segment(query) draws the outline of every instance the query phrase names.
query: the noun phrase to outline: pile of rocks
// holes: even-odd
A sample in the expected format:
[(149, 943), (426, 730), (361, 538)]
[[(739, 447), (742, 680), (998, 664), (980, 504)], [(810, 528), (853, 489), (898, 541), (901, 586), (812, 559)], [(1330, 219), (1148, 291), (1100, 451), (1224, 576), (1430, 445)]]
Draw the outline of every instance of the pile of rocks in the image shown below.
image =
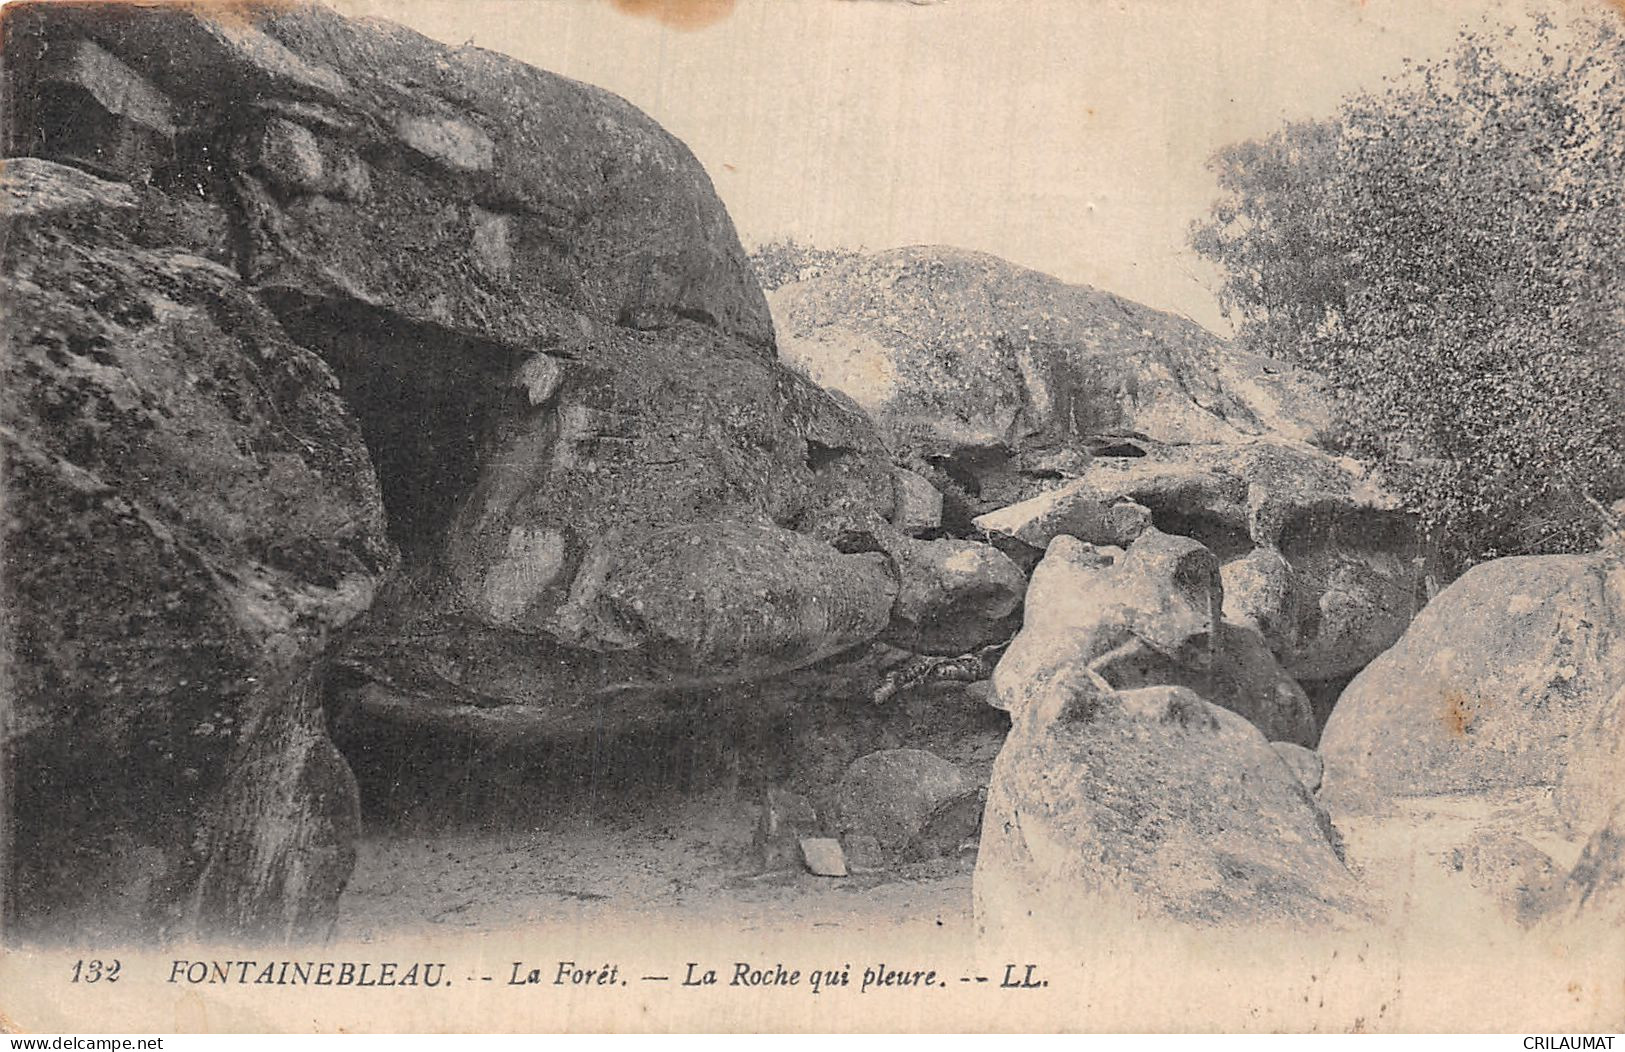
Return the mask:
[[(3, 369), (0, 399), (11, 718), (1, 731), (14, 771), (6, 916), (20, 930), (301, 936), (328, 926), (353, 861), (361, 803), (410, 765), (451, 784), (473, 763), (521, 782), (568, 740), (658, 739), (674, 726), (756, 719), (789, 744), (760, 748), (761, 865), (858, 871), (954, 857), (982, 831), (977, 895), (989, 919), (1037, 887), (1189, 922), (1347, 923), (1372, 911), (1331, 826), (1440, 789), (1498, 800), (1554, 787), (1560, 815), (1587, 843), (1566, 854), (1494, 828), (1446, 853), (1485, 881), (1590, 902), (1618, 902), (1620, 809), (1608, 793), (1620, 729), (1617, 556), (1483, 567), (1440, 596), (1405, 637), (1427, 567), (1410, 520), (1358, 467), (1315, 446), (1331, 415), (1317, 378), (1235, 350), (1185, 320), (975, 253), (925, 247), (854, 259), (764, 298), (705, 172), (682, 144), (620, 98), (502, 57), (311, 7), (24, 5), (8, 13)], [(1475, 629), (1462, 611), (1482, 602), (1507, 611)]]

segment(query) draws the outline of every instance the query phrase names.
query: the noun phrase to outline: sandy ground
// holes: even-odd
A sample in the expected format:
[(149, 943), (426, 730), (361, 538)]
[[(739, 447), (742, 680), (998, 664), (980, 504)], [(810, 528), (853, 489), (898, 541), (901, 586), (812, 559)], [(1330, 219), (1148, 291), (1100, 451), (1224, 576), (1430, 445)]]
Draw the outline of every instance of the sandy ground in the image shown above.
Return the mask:
[[(496, 986), (518, 958), (545, 957), (538, 966), (550, 977), (559, 957), (605, 956), (633, 970), (680, 971), (688, 959), (717, 964), (725, 982), (716, 994), (662, 989), (647, 1002), (672, 1026), (702, 1025), (682, 1013), (692, 1004), (744, 1016), (706, 1018), (707, 1028), (1051, 1029), (1470, 1030), (1554, 1031), (1625, 1022), (1625, 988), (1619, 987), (1616, 949), (1559, 929), (1529, 929), (1475, 883), (1486, 876), (1451, 865), (1449, 848), (1477, 829), (1518, 830), (1567, 867), (1578, 847), (1551, 834), (1543, 799), (1429, 798), (1381, 821), (1354, 822), (1345, 832), (1355, 864), (1388, 913), (1385, 924), (1326, 938), (1303, 933), (1161, 931), (1137, 923), (1116, 932), (1055, 930), (1017, 947), (978, 944), (972, 914), (974, 852), (879, 873), (825, 879), (802, 872), (758, 873), (750, 848), (758, 809), (752, 792), (714, 788), (637, 800), (599, 800), (595, 807), (485, 830), (390, 822), (373, 826), (341, 908), (337, 943), (382, 949), (421, 940), (441, 953), (486, 958)], [(827, 991), (822, 1000), (728, 990), (727, 969), (740, 959), (847, 968), (856, 976), (877, 961), (938, 967), (951, 999)], [(1032, 960), (1053, 989), (1000, 989), (1009, 966), (1018, 977)], [(591, 1026), (633, 1025), (607, 1009)]]
[(402, 932), (432, 931), (469, 933), (503, 931), (519, 926), (578, 927), (617, 924), (635, 916), (659, 928), (723, 922), (734, 932), (792, 929), (838, 931), (860, 935), (919, 926), (969, 939), (974, 851), (932, 862), (910, 864), (885, 873), (855, 873), (844, 878), (817, 877), (803, 871), (760, 874), (750, 851), (758, 806), (740, 791), (717, 789), (649, 804), (613, 820), (581, 813), (555, 815), (533, 828), (484, 829), (374, 828), (363, 841), (356, 871), (340, 905), (338, 940), (371, 940)]
[[(1616, 932), (1523, 929), (1487, 900), (1464, 894), (1463, 873), (1439, 858), (1440, 848), (1489, 818), (1533, 832), (1540, 801), (1510, 801), (1488, 816), (1481, 802), (1448, 798), (1416, 803), (1416, 812), (1346, 830), (1394, 909), (1387, 925), (1325, 937), (1302, 931), (1161, 930), (1139, 922), (1108, 930), (1055, 917), (1031, 940), (996, 947), (977, 939), (972, 917), (973, 854), (846, 878), (755, 872), (751, 849), (757, 795), (725, 786), (604, 798), (526, 821), (373, 820), (331, 942), (276, 950), (182, 945), (124, 953), (124, 980), (112, 989), (64, 983), (80, 948), (0, 956), (0, 990), (26, 991), (27, 1029), (70, 1031), (92, 1017), (122, 1031), (254, 1030), (449, 1031), (1084, 1031), (1331, 1030), (1561, 1033), (1617, 1029), (1625, 1020), (1624, 948)], [(171, 984), (174, 962), (269, 956), (334, 961), (439, 962), (443, 982), (431, 990)], [(741, 988), (728, 980), (742, 963), (767, 974), (780, 967), (801, 973), (797, 985)], [(870, 975), (933, 969), (930, 986), (863, 988)], [(612, 985), (554, 983), (564, 964), (615, 974)], [(813, 972), (849, 977), (849, 984), (810, 990)], [(717, 973), (716, 985), (684, 985), (690, 968)]]
[[(1008, 725), (1006, 716), (952, 683), (898, 697), (891, 705), (804, 704), (792, 727), (758, 713), (725, 713), (669, 730), (662, 739), (587, 740), (540, 758), (493, 753), (446, 758), (450, 745), (373, 753), (357, 768), (371, 806), (355, 872), (340, 905), (338, 939), (380, 939), (399, 932), (482, 933), (524, 926), (595, 926), (635, 917), (660, 930), (695, 924), (744, 933), (759, 930), (854, 933), (915, 930), (969, 944), (974, 846), (952, 857), (838, 878), (816, 877), (804, 871), (764, 873), (751, 845), (768, 785), (803, 794), (827, 820), (836, 811), (836, 790), (847, 765), (867, 751), (902, 747), (926, 749), (957, 764), (972, 781), (985, 786)], [(466, 784), (446, 785), (443, 770), (464, 771)]]
[[(331, 942), (272, 951), (206, 945), (123, 952), (126, 980), (112, 990), (62, 984), (81, 948), (46, 949), (0, 959), (0, 989), (29, 990), (30, 1030), (70, 1030), (88, 1014), (125, 1030), (594, 1031), (1045, 1031), (1432, 1031), (1556, 1033), (1618, 1029), (1625, 1021), (1624, 944), (1617, 929), (1527, 925), (1508, 909), (1506, 891), (1540, 879), (1516, 841), (1535, 846), (1565, 872), (1580, 846), (1557, 827), (1543, 796), (1426, 797), (1379, 818), (1343, 823), (1350, 860), (1387, 915), (1368, 929), (1340, 932), (1163, 929), (1136, 918), (1051, 917), (1012, 944), (978, 937), (973, 918), (974, 851), (882, 872), (823, 879), (800, 870), (761, 873), (752, 847), (763, 786), (725, 759), (707, 765), (704, 749), (655, 780), (603, 776), (649, 766), (636, 751), (582, 782), (574, 765), (554, 763), (555, 781), (534, 783), (492, 756), (462, 769), (480, 772), (476, 781), (419, 794), (389, 766), (372, 775), (401, 787), (387, 812), (371, 814)], [(439, 962), (444, 983), (431, 990), (171, 984), (174, 961), (266, 956), (352, 962)], [(930, 742), (981, 779), (999, 740), (919, 717), (908, 722), (944, 739)], [(803, 735), (788, 766), (809, 793), (847, 760)], [(729, 981), (738, 967), (799, 972), (796, 985), (741, 987)], [(873, 975), (929, 971), (934, 983), (909, 987), (864, 986)], [(565, 967), (616, 976), (610, 986), (554, 982)], [(712, 986), (683, 984), (690, 971), (717, 974)], [(812, 992), (813, 973), (849, 980)], [(1478, 853), (1454, 851), (1478, 837)]]

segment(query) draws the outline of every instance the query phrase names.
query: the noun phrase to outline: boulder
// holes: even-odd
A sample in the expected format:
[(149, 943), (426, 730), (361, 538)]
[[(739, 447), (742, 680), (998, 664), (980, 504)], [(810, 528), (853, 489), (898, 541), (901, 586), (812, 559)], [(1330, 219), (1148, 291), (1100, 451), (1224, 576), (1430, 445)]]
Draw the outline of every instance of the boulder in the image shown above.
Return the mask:
[(1322, 783), (1323, 773), (1323, 762), (1315, 751), (1293, 743), (1276, 741), (1271, 743), (1273, 747), (1304, 786), (1312, 792), (1318, 791)]
[(844, 877), (848, 875), (848, 869), (839, 839), (817, 837), (802, 839), (799, 844), (806, 869), (813, 875), (831, 877)]
[(1308, 698), (1280, 668), (1255, 631), (1222, 621), (1218, 560), (1196, 540), (1164, 534), (1153, 528), (1142, 534), (1126, 551), (1091, 546), (1064, 535), (1055, 539), (1033, 575), (1026, 599), (1024, 624), (994, 671), (993, 684), (998, 704), (1017, 716), (1054, 682), (1098, 675), (1116, 688), (1171, 684), (1190, 686), (1209, 699), (1253, 721), (1268, 738), (1312, 746), (1316, 730)]
[[(1379, 812), (1403, 797), (1459, 793), (1484, 794), (1555, 788), (1571, 766), (1584, 767), (1587, 757), (1617, 747), (1597, 737), (1620, 724), (1610, 717), (1625, 696), (1625, 561), (1608, 553), (1502, 558), (1474, 567), (1432, 599), (1395, 646), (1369, 665), (1344, 691), (1325, 728), (1320, 749), (1327, 766), (1322, 797), (1334, 812)], [(1613, 800), (1608, 795), (1587, 792), (1564, 797), (1567, 821), (1589, 830)]]
[(975, 836), (982, 806), (980, 790), (957, 766), (927, 751), (916, 749), (892, 749), (869, 754), (852, 763), (841, 780), (838, 801), (838, 822), (844, 836), (855, 838), (873, 836), (890, 858), (911, 860), (952, 854), (966, 839)]
[(1217, 560), (1199, 542), (1151, 530), (1126, 551), (1097, 548), (1064, 535), (1055, 539), (1034, 573), (1027, 592), (1023, 627), (997, 666), (992, 682), (1001, 705), (1014, 715), (1021, 713), (1050, 677), (1071, 669), (1084, 669), (1148, 651), (1202, 667), (1211, 666), (1213, 628), (1218, 615)]
[(1024, 575), (1010, 558), (989, 545), (949, 539), (922, 541), (903, 539), (889, 543), (886, 549), (896, 565), (899, 582), (897, 596), (885, 638), (889, 642), (921, 654), (959, 655), (1007, 638), (1015, 631), (1010, 617), (1020, 608), (1027, 583)]
[(1352, 460), (1334, 458), (1309, 446), (1261, 438), (1220, 444), (1153, 447), (1141, 458), (1099, 458), (1082, 477), (1040, 498), (1051, 506), (1110, 507), (1126, 501), (1145, 506), (1158, 530), (1194, 537), (1216, 553), (1226, 568), (1226, 618), (1260, 630), (1288, 673), (1299, 679), (1322, 680), (1353, 674), (1398, 639), (1416, 608), (1426, 560), (1411, 517)]
[(1152, 523), (1151, 510), (1130, 501), (1105, 504), (1071, 486), (1053, 490), (973, 519), (973, 526), (994, 541), (1016, 542), (1042, 552), (1054, 538), (1064, 534), (1095, 545), (1127, 547)]
[[(366, 632), (350, 637), (337, 659), (351, 676), (345, 703), (345, 742), (367, 751), (368, 729), (391, 736), (408, 735), (485, 753), (521, 756), (550, 742), (603, 733), (662, 733), (685, 719), (675, 706), (711, 704), (719, 688), (739, 687), (738, 696), (751, 696), (788, 673), (804, 670), (810, 676), (849, 649), (861, 654), (889, 623), (898, 585), (886, 555), (876, 552), (847, 555), (802, 534), (768, 524), (727, 522), (672, 527), (646, 536), (642, 544), (606, 550), (577, 578), (552, 632), (534, 633), (483, 625), (473, 620), (417, 616), (405, 603), (380, 603)], [(872, 685), (884, 671), (866, 667), (854, 673)]]
[[(590, 708), (611, 723), (671, 688), (767, 676), (879, 633), (895, 586), (882, 558), (848, 558), (846, 538), (871, 534), (894, 518), (898, 487), (886, 448), (860, 409), (812, 384), (776, 358), (773, 323), (730, 220), (704, 171), (685, 146), (632, 106), (608, 93), (473, 47), (449, 47), (388, 23), (354, 21), (312, 4), (252, 7), (21, 5), (7, 14), (8, 149), (76, 164), (219, 220), (216, 253), (287, 335), (325, 360), (366, 444), (405, 570), (346, 641), (346, 667), (371, 685), (354, 712), (423, 717), (423, 728), (535, 722), (566, 730)], [(671, 551), (693, 543), (675, 576), (664, 577), (639, 553)]]
[[(1260, 635), (1251, 628), (1222, 620), (1217, 626), (1213, 662), (1207, 670), (1180, 664), (1169, 669), (1167, 661), (1155, 661), (1139, 677), (1147, 685), (1162, 683), (1188, 686), (1211, 701), (1248, 718), (1270, 741), (1312, 748), (1319, 736), (1313, 705), (1302, 687), (1283, 670)], [(1125, 667), (1122, 672), (1106, 674), (1126, 687), (1137, 684)]]
[(326, 930), (350, 871), (359, 820), (354, 779), (324, 728), (316, 664), (335, 631), (364, 611), (395, 560), (372, 463), (332, 373), (318, 356), (296, 345), (223, 262), (225, 224), (219, 212), (41, 160), (14, 158), (0, 176), (5, 248), (0, 293), (7, 317), (0, 357), (0, 446), (5, 454), (4, 587), (9, 614), (6, 678), (12, 712), (0, 744), (12, 766), (6, 914), (18, 931), (115, 938), (169, 931), (277, 938), (307, 937)]
[(1298, 585), (1291, 565), (1275, 547), (1260, 547), (1226, 562), (1221, 568), (1221, 580), (1225, 596), (1224, 610), (1226, 618), (1257, 631), (1274, 652), (1290, 654), (1301, 642), (1297, 605), (1299, 600)]
[(899, 530), (909, 536), (920, 537), (934, 532), (942, 528), (943, 496), (929, 480), (909, 469), (893, 467), (895, 486), (895, 507), (893, 523)]
[[(572, 595), (571, 642), (588, 649), (627, 652), (667, 676), (665, 682), (689, 685), (757, 679), (811, 664), (876, 637), (887, 625), (897, 591), (880, 553), (846, 555), (803, 535), (769, 525), (723, 523), (672, 527), (653, 535), (635, 550), (617, 552), (593, 587)], [(630, 663), (626, 679), (634, 679)]]
[(1305, 930), (1349, 927), (1367, 920), (1369, 908), (1339, 855), (1335, 833), (1309, 791), (1248, 721), (1176, 686), (1117, 691), (1095, 677), (1079, 676), (1034, 683), (1034, 702), (1016, 721), (993, 771), (974, 883), (977, 926), (982, 935), (998, 940), (1086, 933), (1150, 921), (1205, 928)]
[(985, 254), (943, 247), (916, 247), (860, 257), (808, 281), (787, 283), (769, 297), (782, 355), (821, 385), (848, 394), (875, 418), (894, 453), (933, 465), (959, 501), (969, 501), (976, 514), (1031, 496), (1037, 482), (1081, 473), (1093, 448), (1127, 451), (1139, 437), (1174, 443), (1228, 441), (1262, 433), (1307, 440), (1329, 426), (1329, 401), (1318, 378), (1275, 362), (1242, 353), (1187, 320), (1085, 286), (1071, 285)]
[[(1347, 686), (1328, 720), (1319, 748), (1326, 767), (1320, 799), (1347, 836), (1350, 859), (1388, 880), (1387, 898), (1437, 894), (1441, 904), (1482, 902), (1523, 923), (1564, 913), (1564, 897), (1606, 865), (1607, 823), (1621, 796), (1618, 777), (1625, 719), (1625, 648), (1621, 633), (1625, 608), (1625, 561), (1607, 553), (1506, 558), (1477, 565), (1434, 597), (1394, 648), (1374, 661)], [(1398, 879), (1407, 872), (1445, 880), (1431, 893), (1420, 878)]]

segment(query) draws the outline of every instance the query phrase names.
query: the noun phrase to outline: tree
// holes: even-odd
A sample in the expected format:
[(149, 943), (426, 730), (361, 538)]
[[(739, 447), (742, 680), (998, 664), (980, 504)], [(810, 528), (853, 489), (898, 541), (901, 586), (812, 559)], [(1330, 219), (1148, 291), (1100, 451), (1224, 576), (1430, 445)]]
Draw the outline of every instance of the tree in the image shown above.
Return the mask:
[(1289, 125), (1265, 140), (1227, 147), (1212, 162), (1222, 193), (1208, 220), (1192, 227), (1192, 247), (1224, 269), (1221, 303), (1248, 347), (1321, 370), (1340, 394), (1348, 449), (1373, 461), (1459, 564), (1499, 555), (1589, 549), (1607, 523), (1606, 503), (1625, 494), (1625, 42), (1608, 22), (1561, 26), (1536, 18), (1530, 25), (1467, 31), (1447, 58), (1410, 66), (1381, 91), (1354, 94), (1331, 121)]
[(1323, 188), (1336, 168), (1339, 126), (1333, 121), (1292, 123), (1270, 137), (1226, 146), (1210, 163), (1224, 195), (1214, 206), (1211, 221), (1193, 226), (1192, 243), (1199, 253), (1224, 265), (1226, 275), (1218, 297), (1225, 313), (1240, 323), (1242, 335), (1251, 348), (1272, 357), (1292, 358), (1303, 333), (1316, 331), (1329, 315), (1342, 311), (1350, 276), (1344, 260), (1326, 243), (1335, 216), (1327, 212)]

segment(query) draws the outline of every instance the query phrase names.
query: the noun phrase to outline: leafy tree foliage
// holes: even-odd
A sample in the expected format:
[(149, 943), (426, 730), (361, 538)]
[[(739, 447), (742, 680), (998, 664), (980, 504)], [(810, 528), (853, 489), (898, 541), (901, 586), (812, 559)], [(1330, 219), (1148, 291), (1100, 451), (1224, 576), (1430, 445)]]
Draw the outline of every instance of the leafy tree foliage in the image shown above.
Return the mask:
[(1291, 124), (1266, 139), (1227, 147), (1211, 161), (1222, 191), (1209, 219), (1192, 227), (1192, 245), (1223, 268), (1222, 304), (1251, 348), (1322, 370), (1341, 394), (1349, 450), (1373, 460), (1459, 563), (1506, 554), (1589, 549), (1610, 522), (1606, 505), (1625, 494), (1625, 42), (1614, 25), (1601, 21), (1560, 27), (1540, 18), (1527, 25), (1468, 31), (1447, 58), (1410, 66), (1381, 90), (1350, 96), (1334, 120)]

